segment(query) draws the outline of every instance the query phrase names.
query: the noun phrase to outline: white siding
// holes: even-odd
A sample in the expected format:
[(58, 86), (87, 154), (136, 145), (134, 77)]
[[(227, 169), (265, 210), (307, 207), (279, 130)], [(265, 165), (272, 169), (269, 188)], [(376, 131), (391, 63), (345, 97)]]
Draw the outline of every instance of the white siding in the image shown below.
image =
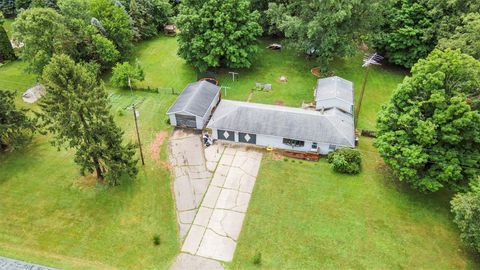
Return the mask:
[(173, 126), (176, 126), (177, 122), (176, 124), (176, 119), (175, 114), (170, 114), (169, 116), (170, 120), (170, 124)]
[[(283, 138), (274, 136), (256, 134), (256, 145), (259, 146), (266, 147), (270, 146), (277, 149), (291, 150), (295, 151), (308, 152), (316, 152), (312, 147), (313, 142), (309, 141), (305, 141), (304, 147), (294, 147), (287, 145), (283, 143)], [(330, 144), (320, 143), (317, 142), (318, 152), (321, 154), (325, 155), (334, 150), (330, 148)], [(218, 139), (217, 133), (217, 129), (212, 129), (211, 137), (214, 139)], [(235, 132), (235, 142), (238, 142), (238, 132)]]

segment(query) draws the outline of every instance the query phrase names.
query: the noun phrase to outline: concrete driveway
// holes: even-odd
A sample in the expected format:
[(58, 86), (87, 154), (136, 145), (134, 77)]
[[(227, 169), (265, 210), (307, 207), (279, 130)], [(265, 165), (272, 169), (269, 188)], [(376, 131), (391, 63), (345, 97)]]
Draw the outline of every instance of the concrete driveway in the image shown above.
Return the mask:
[(187, 134), (175, 131), (171, 143), (171, 159), (175, 174), (175, 179), (173, 185), (177, 210), (179, 226), (183, 243), (181, 250), (184, 253), (178, 256), (171, 269), (203, 269), (202, 265), (209, 269), (214, 269), (212, 263), (221, 268), (221, 264), (216, 261), (228, 262), (232, 260), (258, 172), (263, 154), (256, 150), (233, 144), (217, 143), (203, 150), (199, 135)]

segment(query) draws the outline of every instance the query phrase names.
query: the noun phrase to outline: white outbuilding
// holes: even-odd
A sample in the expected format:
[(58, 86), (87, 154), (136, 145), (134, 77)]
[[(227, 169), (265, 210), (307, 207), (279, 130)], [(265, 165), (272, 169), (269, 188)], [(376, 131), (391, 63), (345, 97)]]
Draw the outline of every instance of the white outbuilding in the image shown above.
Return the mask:
[(314, 94), (316, 103), (316, 108), (318, 111), (333, 108), (337, 108), (353, 115), (354, 99), (353, 83), (338, 76), (329, 77), (320, 79), (318, 79)]
[(222, 100), (215, 111), (207, 126), (211, 131), (213, 139), (230, 141), (289, 150), (326, 154), (334, 150), (338, 147), (355, 147), (355, 134), (352, 115), (334, 107), (320, 111), (315, 111), (289, 107), (226, 100)]
[(191, 83), (184, 89), (175, 102), (170, 108), (167, 113), (170, 119), (171, 125), (181, 127), (188, 127), (202, 130), (205, 126), (211, 115), (212, 110), (216, 107), (220, 99), (220, 88), (212, 83), (205, 81), (198, 81), (200, 82)]

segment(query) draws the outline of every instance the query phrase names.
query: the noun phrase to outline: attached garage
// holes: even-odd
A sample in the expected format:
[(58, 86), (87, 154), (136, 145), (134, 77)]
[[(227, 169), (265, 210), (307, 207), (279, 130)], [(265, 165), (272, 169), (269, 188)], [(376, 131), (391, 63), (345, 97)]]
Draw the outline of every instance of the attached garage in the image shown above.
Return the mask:
[(169, 117), (171, 125), (181, 127), (185, 127), (199, 129), (203, 129), (205, 126), (211, 115), (212, 110), (216, 107), (220, 99), (220, 88), (212, 83), (205, 81), (201, 81), (199, 82), (191, 83), (184, 89), (175, 102), (168, 111), (167, 114)]

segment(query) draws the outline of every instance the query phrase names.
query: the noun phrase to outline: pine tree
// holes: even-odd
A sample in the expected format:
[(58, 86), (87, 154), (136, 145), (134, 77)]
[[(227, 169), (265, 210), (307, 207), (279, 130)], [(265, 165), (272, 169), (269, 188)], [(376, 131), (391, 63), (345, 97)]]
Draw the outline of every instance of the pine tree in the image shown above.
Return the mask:
[(15, 60), (16, 58), (15, 54), (7, 34), (6, 31), (3, 26), (4, 18), (3, 19), (3, 15), (0, 11), (0, 63), (10, 60)]
[(14, 101), (14, 92), (0, 90), (0, 151), (17, 149), (29, 142), (35, 132), (36, 126), (36, 120), (27, 116), (28, 110), (16, 108)]
[(95, 172), (99, 181), (106, 180), (108, 184), (117, 185), (122, 177), (128, 177), (133, 178), (138, 172), (136, 165), (137, 160), (133, 158), (135, 154), (135, 148), (133, 144), (122, 145), (122, 139), (123, 133), (116, 125), (110, 111), (104, 86), (90, 66), (83, 64), (77, 64), (66, 55), (55, 55), (45, 69), (43, 73), (43, 80), (48, 92), (42, 99), (40, 105), (43, 111), (40, 115), (47, 130), (53, 134), (53, 146), (75, 149), (75, 162), (80, 165), (82, 174)]

